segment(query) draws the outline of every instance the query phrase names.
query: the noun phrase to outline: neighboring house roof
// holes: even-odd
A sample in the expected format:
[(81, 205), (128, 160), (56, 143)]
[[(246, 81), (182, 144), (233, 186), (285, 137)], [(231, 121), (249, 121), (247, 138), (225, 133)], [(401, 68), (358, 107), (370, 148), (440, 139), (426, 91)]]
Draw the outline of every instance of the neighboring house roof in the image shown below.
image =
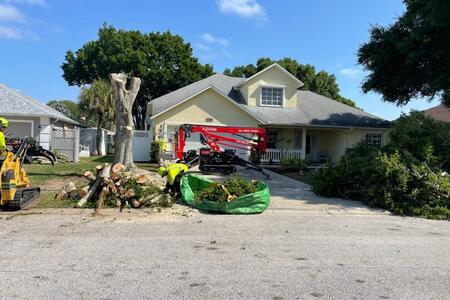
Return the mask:
[(334, 100), (309, 91), (297, 91), (299, 99), (299, 108), (279, 108), (255, 106), (251, 106), (247, 105), (242, 95), (236, 87), (246, 80), (245, 78), (230, 77), (223, 74), (216, 74), (158, 98), (152, 100), (149, 104), (152, 108), (152, 118), (165, 112), (205, 90), (209, 87), (213, 87), (216, 91), (233, 100), (249, 113), (263, 124), (282, 125), (295, 126), (293, 125), (333, 127), (358, 127), (381, 128), (389, 127), (390, 122), (356, 108), (346, 105)]
[(450, 108), (446, 107), (446, 106), (442, 104), (440, 105), (423, 111), (423, 112), (425, 115), (437, 120), (450, 123)]
[(236, 86), (237, 88), (243, 85), (247, 82), (252, 80), (252, 79), (269, 70), (273, 68), (277, 68), (288, 75), (290, 78), (298, 83), (298, 87), (300, 87), (304, 86), (304, 83), (300, 81), (300, 80), (285, 69), (278, 64), (279, 63), (275, 63), (271, 65), (251, 76), (252, 77), (247, 78), (237, 85)]
[(78, 125), (79, 123), (67, 117), (60, 112), (30, 97), (25, 95), (18, 91), (8, 87), (5, 85), (0, 83), (0, 115), (8, 115), (28, 117), (34, 116), (35, 117), (48, 117), (60, 120), (69, 123)]

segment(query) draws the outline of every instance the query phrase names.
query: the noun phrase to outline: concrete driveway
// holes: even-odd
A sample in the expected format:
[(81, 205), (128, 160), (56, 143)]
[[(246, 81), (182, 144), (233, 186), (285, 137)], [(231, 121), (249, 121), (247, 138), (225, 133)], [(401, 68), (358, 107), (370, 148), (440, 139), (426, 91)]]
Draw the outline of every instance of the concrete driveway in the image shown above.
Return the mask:
[[(311, 212), (314, 211), (327, 211), (330, 213), (365, 214), (387, 214), (387, 212), (369, 208), (360, 202), (356, 201), (348, 200), (337, 198), (328, 198), (317, 196), (310, 190), (310, 186), (306, 184), (282, 175), (266, 170), (264, 171), (270, 175), (271, 179), (267, 181), (265, 176), (258, 172), (250, 169), (239, 168), (235, 175), (251, 180), (255, 179), (264, 181), (269, 185), (271, 197), (270, 210)], [(201, 174), (197, 169), (193, 169), (192, 173), (207, 177), (213, 180), (222, 181), (226, 179), (229, 175), (213, 174)]]
[(275, 176), (270, 183), (273, 196), (270, 209), (260, 215), (229, 215), (207, 214), (181, 206), (159, 212), (148, 210), (131, 210), (120, 213), (115, 210), (104, 210), (102, 216), (92, 216), (91, 210), (32, 210), (14, 214), (0, 212), (0, 299), (273, 299), (447, 299), (450, 294), (450, 222), (392, 216), (367, 209), (356, 203), (336, 199), (332, 200), (314, 197), (306, 186), (282, 177)]

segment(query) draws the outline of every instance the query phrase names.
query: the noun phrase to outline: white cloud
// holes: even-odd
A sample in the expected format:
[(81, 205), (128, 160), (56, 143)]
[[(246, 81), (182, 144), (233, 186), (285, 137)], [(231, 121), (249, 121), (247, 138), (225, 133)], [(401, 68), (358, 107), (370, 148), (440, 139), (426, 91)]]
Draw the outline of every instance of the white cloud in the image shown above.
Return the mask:
[(227, 46), (229, 45), (229, 41), (225, 38), (220, 37), (216, 37), (209, 33), (203, 33), (201, 36), (202, 40), (205, 42), (213, 44), (218, 44), (222, 46)]
[(339, 71), (340, 74), (344, 76), (352, 79), (356, 79), (359, 78), (362, 73), (363, 72), (359, 69), (348, 68), (344, 68)]
[(44, 6), (48, 5), (47, 4), (45, 0), (5, 0), (6, 3), (26, 4), (31, 5)]
[(16, 28), (3, 26), (0, 25), (0, 39), (17, 39), (15, 40), (22, 39), (23, 37), (23, 32), (20, 30)]
[(202, 43), (196, 43), (195, 46), (195, 48), (199, 49), (197, 50), (207, 51), (211, 51), (212, 49), (211, 47), (207, 46)]
[(251, 18), (264, 18), (266, 14), (264, 8), (255, 0), (218, 0), (217, 3), (221, 12), (224, 13), (234, 14), (242, 17)]
[(0, 2), (0, 21), (3, 22), (20, 22), (24, 21), (25, 17), (24, 16), (16, 7), (6, 4), (1, 4)]

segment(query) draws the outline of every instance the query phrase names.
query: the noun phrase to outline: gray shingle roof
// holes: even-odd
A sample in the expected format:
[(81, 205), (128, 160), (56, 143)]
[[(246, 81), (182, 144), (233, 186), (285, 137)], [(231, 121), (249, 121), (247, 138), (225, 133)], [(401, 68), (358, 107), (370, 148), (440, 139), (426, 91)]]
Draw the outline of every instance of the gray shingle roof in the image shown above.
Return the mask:
[(218, 73), (199, 81), (193, 83), (170, 93), (162, 96), (153, 100), (148, 104), (152, 106), (152, 115), (155, 115), (190, 97), (205, 89), (209, 86), (213, 86), (214, 87), (223, 94), (228, 96), (233, 99), (239, 103), (245, 103), (244, 99), (240, 96), (235, 94), (233, 87), (241, 82), (246, 79), (242, 78), (229, 77), (223, 74)]
[(389, 126), (389, 122), (381, 118), (363, 111), (359, 109), (346, 105), (334, 100), (309, 91), (298, 91), (299, 108), (287, 108), (283, 109), (270, 107), (264, 107), (242, 106), (259, 119), (268, 124), (289, 125), (329, 126), (360, 127), (375, 127), (380, 128)]
[(246, 79), (231, 77), (221, 74), (214, 75), (153, 100), (149, 105), (153, 106), (152, 114), (153, 116), (171, 107), (205, 89), (209, 86), (213, 86), (223, 94), (228, 96), (238, 103), (252, 115), (266, 124), (287, 125), (330, 126), (355, 127), (374, 127), (378, 128), (389, 127), (389, 122), (381, 118), (358, 109), (341, 103), (334, 100), (309, 91), (297, 91), (299, 102), (298, 108), (280, 108), (253, 106), (246, 105), (242, 95), (238, 90), (233, 88)]
[(44, 116), (53, 118), (57, 119), (73, 124), (78, 124), (77, 122), (67, 117), (63, 114), (56, 110), (28, 96), (25, 95), (18, 91), (8, 87), (5, 85), (0, 83), (0, 116), (6, 115), (25, 116)]

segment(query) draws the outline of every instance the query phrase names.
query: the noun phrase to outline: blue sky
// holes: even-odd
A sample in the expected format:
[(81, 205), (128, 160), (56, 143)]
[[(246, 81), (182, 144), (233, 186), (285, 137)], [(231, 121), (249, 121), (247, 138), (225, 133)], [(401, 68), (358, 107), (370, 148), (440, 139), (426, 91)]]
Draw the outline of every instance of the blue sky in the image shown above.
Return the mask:
[(287, 0), (283, 1), (255, 0), (193, 0), (189, 1), (165, 0), (142, 1), (98, 0), (0, 0), (0, 82), (17, 89), (43, 102), (53, 99), (77, 99), (79, 88), (68, 87), (62, 77), (61, 65), (67, 50), (76, 50), (86, 42), (95, 39), (98, 28), (105, 22), (119, 28), (146, 31), (170, 31), (180, 35), (193, 46), (195, 55), (204, 63), (211, 63), (218, 73), (228, 67), (255, 62), (260, 57), (282, 58), (291, 57), (336, 75), (343, 95), (352, 99), (366, 111), (390, 119), (398, 117), (402, 111), (407, 112), (412, 108), (423, 109), (434, 106), (438, 102), (415, 101), (402, 108), (381, 101), (381, 96), (377, 94), (362, 94), (360, 86), (364, 73), (356, 63), (356, 53), (359, 45), (368, 40), (369, 27), (374, 24), (388, 25), (405, 10), (401, 0), (341, 0), (337, 1), (323, 0)]

